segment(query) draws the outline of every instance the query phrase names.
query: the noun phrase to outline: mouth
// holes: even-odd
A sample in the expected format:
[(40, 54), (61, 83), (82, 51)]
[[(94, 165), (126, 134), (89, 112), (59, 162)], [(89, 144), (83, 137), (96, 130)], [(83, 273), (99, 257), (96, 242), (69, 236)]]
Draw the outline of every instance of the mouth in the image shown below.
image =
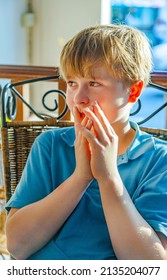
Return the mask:
[(77, 108), (79, 114), (81, 119), (83, 119), (85, 116), (84, 112), (81, 110), (83, 109)]
[(81, 112), (80, 113), (80, 117), (83, 119), (85, 116), (85, 114)]

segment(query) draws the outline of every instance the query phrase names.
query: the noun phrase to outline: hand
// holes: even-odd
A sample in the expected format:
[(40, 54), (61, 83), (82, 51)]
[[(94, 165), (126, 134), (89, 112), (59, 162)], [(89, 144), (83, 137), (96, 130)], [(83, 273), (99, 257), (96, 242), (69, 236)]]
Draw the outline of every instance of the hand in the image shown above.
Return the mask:
[(118, 174), (117, 163), (118, 142), (118, 138), (114, 130), (96, 101), (93, 107), (93, 111), (88, 108), (84, 109), (85, 116), (92, 121), (92, 125), (93, 129), (87, 129), (87, 127), (82, 124), (78, 124), (78, 129), (81, 135), (83, 140), (84, 138), (90, 146), (91, 154), (90, 164), (92, 173), (94, 178), (96, 178), (98, 182), (105, 180), (114, 176)]
[(90, 166), (90, 158), (91, 156), (90, 151), (90, 147), (88, 142), (84, 136), (82, 134), (78, 128), (78, 124), (80, 124), (88, 130), (90, 130), (92, 126), (92, 121), (91, 121), (86, 117), (82, 120), (81, 121), (80, 114), (77, 108), (74, 107), (73, 111), (75, 127), (76, 138), (74, 146), (75, 146), (76, 167), (75, 171), (75, 175), (83, 181), (85, 181), (86, 185), (93, 179), (93, 177)]

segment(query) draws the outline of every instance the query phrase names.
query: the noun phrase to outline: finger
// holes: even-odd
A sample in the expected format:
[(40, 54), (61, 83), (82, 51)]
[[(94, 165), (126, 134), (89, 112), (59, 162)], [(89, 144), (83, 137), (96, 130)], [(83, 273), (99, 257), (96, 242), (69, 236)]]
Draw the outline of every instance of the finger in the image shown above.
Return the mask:
[(86, 126), (89, 120), (90, 119), (86, 116), (85, 116), (81, 123), (82, 126)]
[(75, 106), (73, 109), (74, 123), (76, 134), (77, 137), (78, 131), (76, 125), (76, 123), (82, 123), (83, 126), (85, 126), (88, 120), (88, 118), (86, 117), (83, 119), (82, 119), (78, 110)]
[(72, 113), (74, 118), (74, 123), (76, 138), (78, 134), (78, 132), (76, 124), (77, 123), (81, 122), (80, 121), (80, 116), (78, 111), (76, 107), (73, 107)]
[(73, 109), (72, 113), (73, 113), (74, 118), (74, 122), (77, 122), (75, 123), (80, 122), (82, 121), (82, 120), (79, 112), (77, 108), (77, 107), (74, 106)]
[(83, 139), (82, 137), (83, 141), (87, 141), (84, 143), (89, 143), (90, 147), (89, 146), (89, 151), (91, 146), (92, 149), (93, 147), (97, 146), (97, 143), (99, 146), (99, 142), (97, 138), (90, 130), (85, 127), (84, 127), (79, 123), (77, 123), (77, 126), (80, 133), (78, 134), (82, 135)]
[(86, 125), (86, 128), (89, 130), (91, 130), (93, 124), (92, 120), (88, 119), (88, 121)]
[[(82, 126), (87, 127), (89, 129), (91, 129), (92, 125), (92, 122), (88, 119), (89, 118), (85, 116), (81, 123)], [(75, 124), (76, 136), (78, 139), (77, 140), (80, 144), (81, 142), (81, 136), (79, 132), (78, 127), (76, 124), (77, 124), (81, 122), (78, 122), (76, 123)]]
[(77, 128), (75, 124), (78, 123), (82, 122), (81, 121), (81, 119), (78, 109), (75, 107), (73, 107), (73, 113), (74, 119), (74, 123), (76, 135), (77, 137), (78, 132)]
[(94, 103), (94, 111), (97, 116), (99, 119), (102, 125), (108, 136), (111, 136), (111, 133), (115, 134), (115, 132), (113, 128), (107, 118), (102, 110), (98, 104), (96, 100)]
[(81, 145), (84, 145), (85, 150), (88, 157), (89, 160), (91, 156), (91, 150), (90, 145), (88, 141), (84, 136), (83, 134), (82, 137)]
[[(83, 135), (80, 129), (80, 127), (84, 127), (86, 129), (90, 130), (92, 126), (92, 121), (90, 120), (83, 120), (82, 123), (83, 124), (77, 123), (76, 126), (78, 132), (76, 140), (77, 146), (79, 148), (84, 148), (89, 158), (90, 158), (91, 154), (91, 151), (89, 143), (85, 137)], [(86, 122), (86, 127), (85, 125)]]
[(95, 135), (93, 136), (98, 136), (96, 137), (100, 140), (99, 141), (103, 143), (107, 141), (108, 139), (108, 137), (100, 121), (93, 111), (88, 108), (85, 108), (84, 110), (85, 116), (87, 116), (90, 120), (91, 118), (93, 125), (92, 123), (93, 127), (94, 131), (95, 131)]

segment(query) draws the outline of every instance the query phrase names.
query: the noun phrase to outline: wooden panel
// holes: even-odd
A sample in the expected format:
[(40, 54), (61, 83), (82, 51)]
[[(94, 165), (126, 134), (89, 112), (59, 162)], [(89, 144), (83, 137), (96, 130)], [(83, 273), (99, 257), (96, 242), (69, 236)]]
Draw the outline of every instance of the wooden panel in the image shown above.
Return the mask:
[(167, 87), (167, 71), (165, 72), (153, 72), (151, 75), (151, 81), (154, 83), (160, 84), (161, 85)]
[(49, 76), (59, 75), (59, 71), (58, 67), (54, 67), (36, 66), (31, 66), (25, 65), (27, 66), (17, 65), (0, 65), (0, 78), (8, 78), (12, 80), (13, 81), (18, 80), (16, 81), (21, 81), (25, 79), (28, 79), (40, 77)]
[[(64, 105), (65, 107), (64, 99), (60, 97), (59, 102), (59, 114), (63, 111)], [(59, 83), (58, 88), (63, 91), (66, 92), (66, 83), (62, 80), (60, 80)], [(62, 120), (71, 120), (71, 115), (69, 109), (68, 111), (64, 117), (63, 116)]]

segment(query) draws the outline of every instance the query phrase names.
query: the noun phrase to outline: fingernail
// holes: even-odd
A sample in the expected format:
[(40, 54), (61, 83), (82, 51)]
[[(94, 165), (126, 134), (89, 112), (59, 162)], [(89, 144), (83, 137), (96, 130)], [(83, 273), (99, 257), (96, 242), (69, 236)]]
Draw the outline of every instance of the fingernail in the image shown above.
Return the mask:
[(84, 111), (89, 111), (90, 109), (91, 108), (87, 107), (82, 110)]
[(88, 122), (88, 126), (91, 126), (93, 123), (91, 119), (89, 119)]
[(89, 108), (92, 112), (93, 110), (93, 106), (89, 106)]

